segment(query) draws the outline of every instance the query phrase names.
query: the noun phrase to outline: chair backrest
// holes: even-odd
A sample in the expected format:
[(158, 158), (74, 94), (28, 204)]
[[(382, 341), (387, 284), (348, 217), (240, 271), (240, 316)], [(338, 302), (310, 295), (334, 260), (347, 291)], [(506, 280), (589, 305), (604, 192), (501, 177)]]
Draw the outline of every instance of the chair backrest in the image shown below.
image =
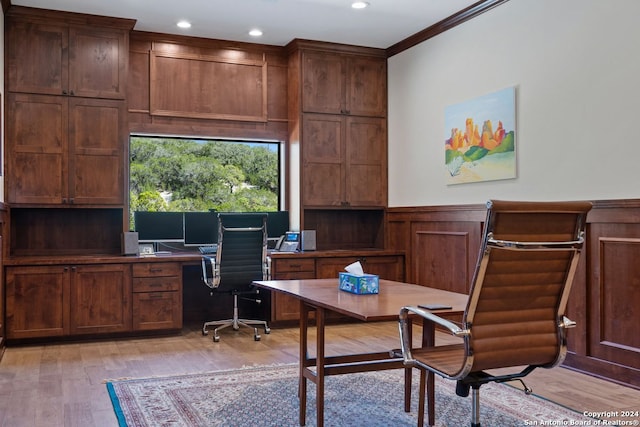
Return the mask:
[(561, 363), (566, 353), (565, 328), (561, 326), (571, 285), (576, 271), (580, 249), (583, 244), (586, 216), (591, 207), (590, 202), (523, 202), (489, 201), (481, 248), (463, 321), (471, 332), (466, 341), (467, 367), (469, 373), (493, 368), (526, 365), (551, 367)]
[(218, 218), (218, 246), (216, 256), (216, 263), (219, 269), (219, 291), (249, 289), (253, 280), (265, 280), (267, 272), (266, 268), (267, 252), (267, 231), (266, 226), (267, 214), (249, 213), (236, 214), (230, 213), (219, 213)]

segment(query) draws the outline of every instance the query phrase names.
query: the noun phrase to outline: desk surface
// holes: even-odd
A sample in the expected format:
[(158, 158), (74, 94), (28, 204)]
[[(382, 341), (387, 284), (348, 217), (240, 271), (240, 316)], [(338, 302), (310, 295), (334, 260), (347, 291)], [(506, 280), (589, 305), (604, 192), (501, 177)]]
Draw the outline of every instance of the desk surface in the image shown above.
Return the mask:
[(468, 295), (411, 284), (386, 280), (379, 280), (379, 294), (358, 295), (343, 291), (338, 288), (338, 278), (333, 279), (313, 279), (258, 281), (254, 282), (257, 286), (291, 295), (311, 305), (320, 307), (364, 321), (387, 320), (397, 320), (401, 306), (434, 303), (449, 305), (451, 309), (443, 310), (448, 314), (455, 314), (462, 313), (466, 307)]

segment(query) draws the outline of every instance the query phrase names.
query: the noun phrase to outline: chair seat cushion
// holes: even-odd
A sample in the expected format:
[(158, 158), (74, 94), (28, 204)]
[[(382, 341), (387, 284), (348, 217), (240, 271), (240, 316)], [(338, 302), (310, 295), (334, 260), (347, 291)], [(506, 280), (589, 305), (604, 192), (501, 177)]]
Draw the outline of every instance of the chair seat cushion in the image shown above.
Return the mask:
[(412, 355), (418, 365), (424, 367), (428, 366), (430, 370), (434, 370), (438, 373), (447, 377), (454, 377), (462, 370), (465, 359), (465, 352), (463, 343), (462, 344), (448, 345), (412, 349)]

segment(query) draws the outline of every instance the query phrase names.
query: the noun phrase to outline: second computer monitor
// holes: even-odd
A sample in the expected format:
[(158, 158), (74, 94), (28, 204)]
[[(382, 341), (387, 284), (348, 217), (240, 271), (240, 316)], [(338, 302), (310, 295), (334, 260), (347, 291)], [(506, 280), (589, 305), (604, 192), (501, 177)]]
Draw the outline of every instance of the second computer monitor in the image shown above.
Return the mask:
[(217, 244), (218, 236), (218, 223), (217, 212), (184, 212), (184, 246), (197, 246), (201, 247), (206, 246), (210, 246)]

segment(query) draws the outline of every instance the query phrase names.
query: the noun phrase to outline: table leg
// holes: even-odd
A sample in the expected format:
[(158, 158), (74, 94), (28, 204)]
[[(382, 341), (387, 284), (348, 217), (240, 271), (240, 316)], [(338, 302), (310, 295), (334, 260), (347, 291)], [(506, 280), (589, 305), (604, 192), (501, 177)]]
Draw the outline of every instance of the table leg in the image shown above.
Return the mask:
[(316, 406), (317, 410), (316, 419), (317, 427), (323, 427), (324, 423), (324, 383), (325, 377), (324, 373), (325, 369), (325, 312), (324, 308), (318, 307), (316, 311), (317, 349), (316, 354)]
[[(435, 425), (435, 378), (433, 372), (427, 370), (427, 388), (426, 392), (428, 416), (428, 424), (431, 426)], [(422, 347), (431, 347), (435, 346), (435, 323), (428, 321), (423, 321), (422, 340)]]
[(309, 310), (306, 304), (300, 299), (300, 334), (299, 375), (299, 387), (298, 392), (300, 408), (299, 413), (299, 420), (300, 426), (304, 426), (306, 423), (307, 380), (304, 374), (306, 368), (308, 364), (308, 322)]

